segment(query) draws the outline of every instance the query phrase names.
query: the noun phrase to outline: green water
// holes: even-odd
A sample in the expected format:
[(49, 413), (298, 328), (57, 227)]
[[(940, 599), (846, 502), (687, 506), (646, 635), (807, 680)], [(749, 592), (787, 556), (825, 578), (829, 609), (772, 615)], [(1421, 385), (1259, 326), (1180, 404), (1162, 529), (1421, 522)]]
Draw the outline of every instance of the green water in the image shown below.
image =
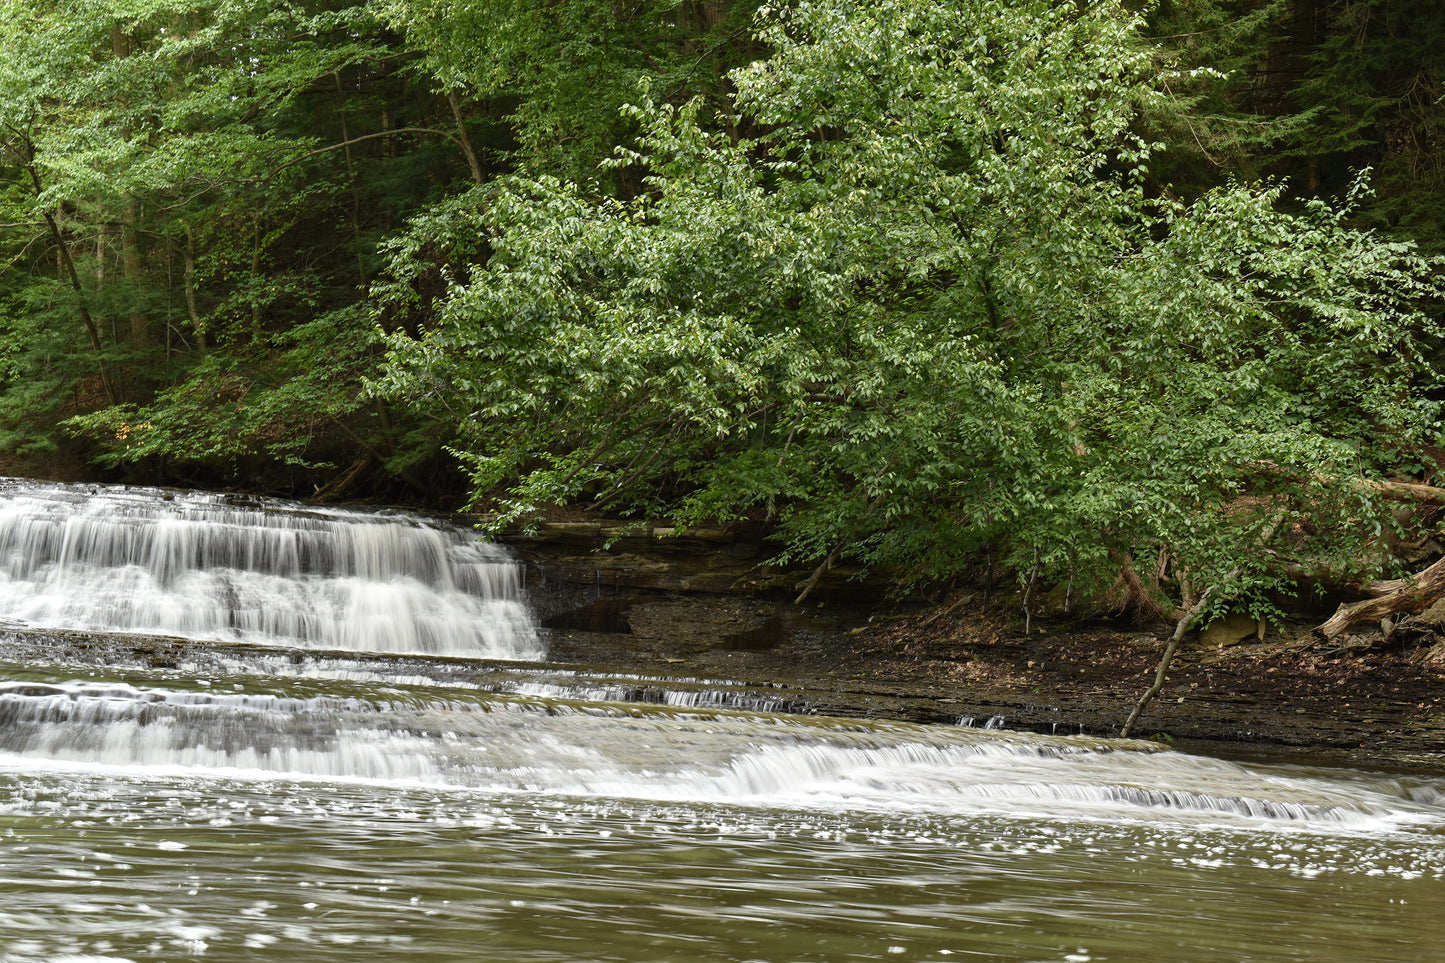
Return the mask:
[[(281, 757), (293, 764), (336, 757), (366, 777), (277, 772), (223, 765), (240, 707), (258, 705), (231, 683), (223, 697), (169, 679), (167, 688), (29, 681), (0, 700), (11, 705), (0, 764), (0, 961), (767, 961), (1286, 961), (1428, 961), (1445, 957), (1445, 824), (1434, 779), (1280, 766), (1248, 766), (1109, 742), (711, 710), (682, 710), (422, 686), (379, 688), (306, 679), (296, 700), (269, 703), (244, 726), (267, 743), (263, 716), (286, 720), (281, 734), (309, 733), (312, 755)], [(451, 746), (428, 766), (401, 767), (390, 754), (416, 752), (430, 740)], [(129, 738), (86, 742), (88, 732), (130, 726)], [(212, 753), (198, 766), (195, 744), (208, 742)], [(357, 737), (372, 756), (345, 749)]]

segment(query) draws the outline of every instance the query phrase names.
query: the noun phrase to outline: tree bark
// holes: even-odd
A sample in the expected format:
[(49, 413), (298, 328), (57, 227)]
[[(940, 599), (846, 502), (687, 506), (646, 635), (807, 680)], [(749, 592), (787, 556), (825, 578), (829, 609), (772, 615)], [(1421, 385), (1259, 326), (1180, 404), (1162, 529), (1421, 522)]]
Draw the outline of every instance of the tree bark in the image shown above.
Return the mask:
[[(122, 274), (130, 289), (129, 294), (133, 299), (135, 291), (142, 287), (145, 279), (145, 262), (137, 226), (140, 217), (139, 204), (128, 204), (122, 214), (121, 225)], [(137, 345), (149, 344), (150, 338), (150, 320), (146, 311), (134, 306), (127, 313), (129, 325), (129, 338)]]
[(118, 398), (106, 366), (99, 356), (103, 350), (98, 327), (87, 305), (83, 285), (62, 231), (54, 215), (45, 211), (44, 217), (58, 252), (58, 257), (70, 282), (76, 298), (77, 311), (86, 329), (91, 346), (97, 354), (97, 368), (103, 391), (109, 404), (117, 404)]
[(1414, 614), (1423, 610), (1445, 595), (1445, 557), (1410, 578), (1379, 581), (1366, 586), (1365, 592), (1375, 597), (1360, 601), (1341, 605), (1333, 616), (1314, 630), (1316, 636), (1325, 640), (1333, 640), (1361, 622), (1374, 622), (1400, 614)]
[(834, 567), (841, 553), (843, 543), (841, 542), (831, 550), (827, 556), (814, 570), (808, 578), (796, 586), (801, 591), (794, 601), (794, 604), (801, 604), (808, 596), (826, 571)]
[(1431, 504), (1445, 504), (1445, 489), (1419, 483), (1360, 479), (1357, 484), (1361, 487), (1393, 496)]
[(262, 257), (262, 237), (260, 214), (254, 217), (252, 226), (251, 281), (252, 294), (250, 303), (251, 325), (251, 335), (253, 343), (259, 343), (262, 336), (263, 309), (259, 296), (261, 286), (259, 282)]
[(1205, 590), (1195, 604), (1185, 610), (1176, 623), (1175, 630), (1168, 643), (1157, 668), (1155, 680), (1150, 688), (1143, 694), (1123, 726), (1120, 734), (1120, 738), (1129, 738), (1138, 719), (1144, 710), (1163, 689), (1173, 659), (1187, 631), (1196, 615), (1202, 610), (1212, 592), (1212, 587)]
[(181, 250), (183, 265), (183, 276), (184, 294), (188, 315), (192, 328), (196, 335), (199, 350), (204, 353), (207, 349), (207, 333), (199, 312), (195, 277), (196, 269), (195, 248), (193, 231), (188, 227), (186, 231), (186, 241)]
[[(121, 213), (120, 222), (120, 238), (122, 275), (126, 283), (131, 286), (130, 296), (134, 298), (134, 290), (143, 285), (145, 265), (137, 226), (140, 220), (140, 205), (132, 200), (127, 200)], [(150, 335), (149, 318), (145, 311), (133, 306), (127, 313), (130, 339), (141, 346), (149, 342)], [(112, 54), (115, 59), (122, 60), (130, 57), (133, 51), (132, 37), (124, 32), (120, 23), (116, 22), (111, 24), (111, 38)], [(123, 107), (129, 102), (124, 96), (120, 102)]]
[(484, 183), (484, 175), (479, 158), (474, 148), (464, 120), (459, 99), (454, 92), (448, 91), (446, 96), (457, 126), (458, 134), (456, 141), (461, 147), (467, 161), (474, 183), (479, 186)]
[(340, 72), (336, 71), (333, 76), (338, 99), (338, 114), (345, 152), (344, 154), (350, 188), (351, 206), (350, 215), (352, 226), (359, 288), (365, 288), (367, 281), (363, 251), (361, 221), (361, 199), (356, 179), (354, 159)]
[[(115, 388), (101, 354), (103, 349), (98, 327), (88, 307), (83, 285), (64, 233), (55, 214), (47, 210), (42, 215), (56, 249), (59, 266), (70, 283), (76, 298), (77, 311), (86, 329), (91, 346), (97, 355), (96, 363), (102, 388), (108, 403), (114, 405), (118, 400)], [(36, 163), (35, 146), (27, 134), (21, 134), (20, 139), (24, 152), (24, 166), (30, 176), (34, 193), (38, 199), (43, 193), (43, 185)]]

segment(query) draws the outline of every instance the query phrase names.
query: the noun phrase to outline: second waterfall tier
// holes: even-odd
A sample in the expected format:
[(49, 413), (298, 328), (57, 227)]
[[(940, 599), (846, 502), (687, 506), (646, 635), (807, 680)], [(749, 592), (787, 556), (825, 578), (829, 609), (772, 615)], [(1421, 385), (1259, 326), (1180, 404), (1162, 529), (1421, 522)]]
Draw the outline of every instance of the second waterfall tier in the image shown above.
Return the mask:
[(217, 495), (91, 486), (60, 486), (9, 480), (0, 483), (0, 617), (29, 626), (94, 631), (142, 632), (285, 647), (522, 660), (542, 658), (543, 648), (522, 596), (521, 567), (501, 548), (484, 542), (465, 529), (420, 516), (355, 512)]

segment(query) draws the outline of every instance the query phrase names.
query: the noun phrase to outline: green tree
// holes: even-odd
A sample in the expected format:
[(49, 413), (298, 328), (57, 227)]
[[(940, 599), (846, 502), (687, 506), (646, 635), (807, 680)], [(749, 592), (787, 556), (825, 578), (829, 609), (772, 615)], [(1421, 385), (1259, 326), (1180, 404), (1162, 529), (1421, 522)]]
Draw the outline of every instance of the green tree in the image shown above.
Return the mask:
[(41, 451), (80, 441), (102, 467), (213, 483), (243, 477), (253, 484), (279, 484), (295, 466), (297, 482), (344, 459), (379, 463), (396, 456), (394, 423), (361, 390), (377, 359), (370, 315), (357, 309), (374, 270), (376, 240), (436, 193), (472, 179), (464, 142), (445, 103), (394, 66), (405, 54), (363, 3), (226, 4), (9, 1), (0, 33), (0, 185), (8, 268), (0, 279), (0, 325), (4, 331), (0, 434), (11, 451)]
[(1162, 96), (1141, 118), (1138, 126), (1162, 143), (1151, 164), (1151, 172), (1165, 190), (1193, 197), (1226, 181), (1231, 175), (1249, 180), (1260, 178), (1281, 141), (1309, 127), (1311, 116), (1300, 116), (1292, 92), (1300, 77), (1297, 63), (1292, 73), (1278, 51), (1296, 49), (1282, 38), (1289, 20), (1290, 0), (1162, 0), (1150, 9), (1143, 33), (1157, 45), (1159, 64), (1166, 71), (1159, 82)]
[[(740, 139), (704, 122), (702, 101), (676, 110), (641, 95), (627, 113), (643, 135), (613, 161), (644, 176), (646, 192), (623, 201), (553, 177), (511, 178), (423, 232), (469, 224), (485, 236), (444, 294), (422, 336), (391, 335), (387, 396), (446, 413), (460, 425), (459, 453), (472, 472), (477, 504), (509, 523), (559, 501), (695, 522), (749, 516), (776, 520), (783, 559), (825, 568), (843, 556), (892, 568), (903, 580), (947, 578), (970, 568), (982, 550), (998, 551), (1023, 581), (1072, 579), (1099, 589), (1123, 571), (1155, 582), (1143, 602), (1196, 615), (1206, 605), (1263, 604), (1294, 567), (1379, 562), (1373, 541), (1387, 514), (1374, 481), (1440, 427), (1434, 375), (1419, 361), (1439, 300), (1436, 267), (1406, 245), (1349, 227), (1348, 211), (1315, 202), (1289, 213), (1278, 188), (1222, 187), (1192, 203), (1156, 199), (1147, 188), (1152, 153), (1131, 126), (1168, 97), (1136, 20), (1114, 4), (819, 0), (762, 10), (756, 30), (772, 55), (731, 73), (735, 112), (757, 136)], [(392, 292), (428, 266), (415, 240), (395, 247)]]
[(460, 3), (435, 0), (389, 0), (379, 7), (388, 21), (422, 57), (419, 66), (425, 78), (447, 92), (461, 111), (460, 101), (484, 102), (505, 112), (515, 141), (504, 153), (504, 167), (519, 162), (536, 171), (583, 182), (600, 177), (598, 164), (610, 156), (614, 146), (636, 133), (619, 109), (633, 98), (639, 81), (647, 77), (659, 95), (678, 101), (695, 95), (705, 99), (719, 126), (737, 133), (725, 73), (757, 53), (748, 25), (757, 0), (641, 0), (625, 3), (599, 3), (586, 0), (466, 0)]
[(1307, 167), (1307, 187), (1338, 191), (1358, 169), (1372, 168), (1379, 197), (1364, 210), (1368, 223), (1415, 239), (1434, 252), (1445, 250), (1445, 152), (1440, 148), (1445, 134), (1445, 53), (1439, 41), (1445, 34), (1445, 8), (1425, 0), (1356, 0), (1308, 3), (1296, 0), (1314, 25), (1314, 40), (1297, 96), (1301, 111), (1315, 119), (1312, 127), (1284, 145), (1284, 155)]

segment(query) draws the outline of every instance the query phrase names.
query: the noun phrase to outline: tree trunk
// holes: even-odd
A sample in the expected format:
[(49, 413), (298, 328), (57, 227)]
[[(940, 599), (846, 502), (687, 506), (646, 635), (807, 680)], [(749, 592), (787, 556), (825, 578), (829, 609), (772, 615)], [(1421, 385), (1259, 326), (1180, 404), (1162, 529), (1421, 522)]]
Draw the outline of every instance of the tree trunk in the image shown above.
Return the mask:
[[(123, 278), (131, 290), (128, 294), (134, 299), (134, 292), (142, 286), (144, 273), (144, 261), (137, 228), (140, 217), (140, 206), (134, 202), (128, 202), (120, 214), (121, 265)], [(136, 306), (132, 307), (128, 312), (129, 339), (138, 345), (146, 345), (150, 336), (148, 315)], [(126, 59), (132, 55), (132, 38), (123, 31), (120, 22), (111, 24), (111, 39), (112, 55), (118, 60)], [(128, 101), (123, 97), (120, 102), (123, 107)]]
[[(118, 400), (114, 385), (101, 355), (103, 350), (98, 327), (89, 309), (80, 277), (64, 233), (55, 214), (45, 210), (43, 217), (57, 252), (57, 259), (64, 276), (69, 280), (76, 298), (77, 311), (86, 329), (91, 347), (96, 353), (98, 374), (107, 403), (114, 405)], [(35, 160), (35, 147), (28, 137), (21, 137), (24, 153), (25, 167), (30, 176), (34, 193), (37, 198), (43, 194), (43, 186)]]
[(350, 189), (351, 205), (350, 215), (357, 267), (358, 287), (364, 290), (367, 280), (363, 253), (361, 219), (361, 199), (356, 179), (354, 158), (341, 77), (339, 71), (332, 73), (338, 98), (338, 114), (345, 153), (344, 153)]
[(150, 339), (150, 319), (146, 312), (137, 306), (134, 300), (136, 292), (143, 286), (145, 278), (145, 265), (136, 224), (139, 220), (139, 205), (129, 204), (123, 212), (121, 222), (122, 274), (129, 288), (128, 295), (133, 299), (133, 305), (128, 314), (130, 340), (137, 345), (146, 345)]
[(64, 236), (54, 215), (46, 211), (44, 217), (57, 249), (59, 258), (75, 294), (78, 313), (87, 331), (90, 343), (97, 354), (98, 373), (107, 402), (112, 405), (117, 404), (118, 398), (106, 366), (99, 356), (103, 349), (98, 328), (87, 305), (82, 283)]
[(252, 295), (250, 304), (251, 322), (251, 335), (253, 343), (260, 343), (262, 335), (263, 307), (259, 297), (262, 255), (262, 236), (261, 221), (259, 215), (253, 219), (253, 236), (250, 268), (251, 272)]
[(831, 550), (827, 556), (814, 570), (808, 578), (794, 586), (802, 591), (794, 600), (794, 604), (801, 604), (812, 591), (825, 572), (831, 569), (836, 563), (840, 555), (844, 543), (841, 542)]
[(1204, 607), (1212, 591), (1212, 587), (1205, 590), (1196, 603), (1185, 610), (1176, 623), (1175, 630), (1168, 643), (1157, 668), (1155, 680), (1150, 688), (1143, 694), (1123, 726), (1120, 734), (1120, 738), (1129, 738), (1139, 717), (1144, 710), (1163, 689), (1173, 659), (1186, 633), (1196, 616)]
[(1445, 595), (1445, 557), (1410, 578), (1375, 582), (1365, 587), (1366, 593), (1376, 597), (1340, 606), (1332, 617), (1314, 630), (1315, 635), (1324, 640), (1332, 640), (1347, 632), (1350, 628), (1363, 622), (1374, 622), (1400, 614), (1414, 614), (1423, 610)]
[(199, 350), (204, 353), (208, 346), (205, 325), (199, 313), (197, 291), (195, 279), (196, 266), (194, 236), (193, 231), (188, 227), (186, 231), (186, 241), (182, 249), (184, 293), (188, 317), (196, 335)]
[(479, 186), (484, 183), (484, 175), (479, 158), (473, 145), (463, 117), (459, 100), (454, 92), (448, 91), (446, 95), (458, 130), (458, 142), (462, 148), (468, 164), (474, 183)]

